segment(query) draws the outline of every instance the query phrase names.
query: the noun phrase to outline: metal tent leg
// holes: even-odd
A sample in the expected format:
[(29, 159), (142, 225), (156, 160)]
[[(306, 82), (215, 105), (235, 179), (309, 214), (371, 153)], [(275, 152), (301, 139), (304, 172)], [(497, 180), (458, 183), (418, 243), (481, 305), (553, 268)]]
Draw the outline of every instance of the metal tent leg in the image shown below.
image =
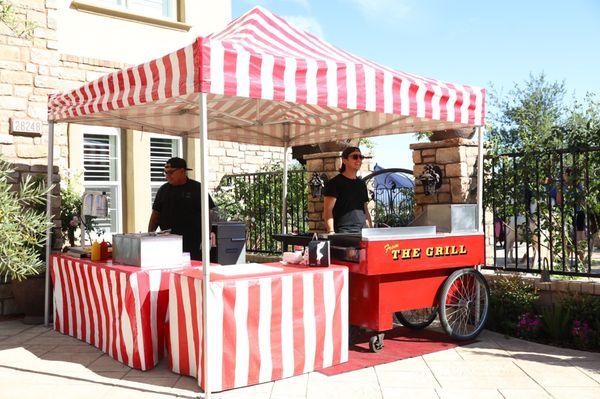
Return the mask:
[(201, 202), (202, 224), (201, 228), (202, 240), (201, 246), (202, 250), (203, 277), (202, 298), (202, 306), (203, 352), (202, 377), (204, 382), (205, 398), (210, 398), (211, 394), (210, 387), (209, 368), (210, 362), (209, 347), (209, 314), (208, 294), (210, 279), (210, 273), (209, 269), (210, 259), (210, 239), (208, 185), (208, 146), (207, 123), (207, 97), (206, 93), (200, 93), (199, 104), (200, 154), (201, 172), (200, 170), (201, 190)]
[(483, 160), (484, 152), (483, 145), (484, 127), (477, 127), (478, 135), (478, 146), (477, 183), (477, 199), (478, 209), (477, 213), (478, 221), (478, 231), (482, 234), (484, 229), (483, 222)]
[(284, 148), (283, 157), (284, 155), (283, 166), (282, 191), (282, 233), (285, 234), (287, 233), (287, 211), (288, 173), (288, 159), (287, 161), (288, 147), (287, 141)]
[[(44, 307), (44, 326), (48, 327), (50, 315), (50, 277), (50, 258), (52, 239), (52, 227), (51, 225), (47, 228), (46, 235), (46, 267), (45, 284)], [(54, 156), (53, 152), (54, 132), (54, 122), (50, 120), (49, 125), (48, 132), (47, 181), (47, 189), (52, 185), (52, 180)], [(52, 189), (47, 192), (46, 216), (49, 220), (52, 216), (52, 209), (51, 205), (52, 193)]]

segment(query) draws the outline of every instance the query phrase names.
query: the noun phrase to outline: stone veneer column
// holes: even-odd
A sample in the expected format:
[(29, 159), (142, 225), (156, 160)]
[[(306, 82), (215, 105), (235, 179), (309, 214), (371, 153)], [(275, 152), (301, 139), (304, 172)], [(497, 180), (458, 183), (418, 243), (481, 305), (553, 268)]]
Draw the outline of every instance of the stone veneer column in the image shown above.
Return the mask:
[[(336, 151), (334, 152), (328, 152), (305, 155), (304, 158), (306, 161), (306, 181), (309, 182), (315, 172), (320, 175), (325, 174), (329, 180), (339, 174), (339, 169), (342, 165), (341, 152)], [(312, 196), (309, 189), (308, 198), (308, 214), (309, 232), (325, 232), (326, 230), (322, 215), (323, 211), (323, 197), (316, 198)], [(358, 175), (364, 176), (371, 172), (371, 164), (366, 158)]]
[[(413, 172), (415, 179), (415, 192), (416, 214), (421, 213), (428, 204), (458, 204), (477, 203), (476, 191), (477, 179), (476, 172), (478, 145), (476, 141), (459, 138), (440, 141), (410, 144), (410, 147), (413, 151)], [(442, 170), (442, 185), (435, 194), (427, 196), (419, 179), (427, 164), (437, 165)]]
[[(413, 171), (415, 178), (415, 201), (416, 207), (415, 212), (418, 216), (428, 204), (475, 204), (477, 200), (477, 166), (478, 142), (461, 138), (454, 138), (441, 141), (411, 144), (410, 147), (413, 151), (413, 160), (414, 164)], [(438, 165), (442, 172), (442, 185), (434, 195), (425, 196), (423, 187), (419, 180), (419, 176), (423, 173), (426, 164)], [(486, 264), (491, 265), (493, 261), (493, 222), (491, 212), (485, 212), (486, 223), (484, 229), (486, 240)]]

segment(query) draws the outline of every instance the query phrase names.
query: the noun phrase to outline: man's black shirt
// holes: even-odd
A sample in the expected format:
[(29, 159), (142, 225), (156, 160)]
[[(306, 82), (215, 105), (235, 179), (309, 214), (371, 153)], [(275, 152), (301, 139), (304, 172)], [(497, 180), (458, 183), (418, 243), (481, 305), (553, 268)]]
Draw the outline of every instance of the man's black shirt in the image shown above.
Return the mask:
[[(183, 236), (183, 248), (184, 252), (189, 252), (192, 259), (200, 260), (201, 226), (201, 184), (194, 180), (189, 179), (185, 184), (176, 186), (166, 183), (161, 186), (156, 195), (152, 208), (155, 211), (159, 212), (158, 226), (163, 230), (171, 229), (171, 232)], [(214, 208), (215, 204), (209, 194), (209, 205), (210, 209)]]
[(336, 197), (336, 202), (333, 209), (334, 231), (340, 233), (360, 233), (365, 224), (366, 217), (364, 211), (364, 206), (368, 199), (368, 194), (366, 184), (361, 178), (349, 179), (340, 173), (326, 183), (324, 196)]

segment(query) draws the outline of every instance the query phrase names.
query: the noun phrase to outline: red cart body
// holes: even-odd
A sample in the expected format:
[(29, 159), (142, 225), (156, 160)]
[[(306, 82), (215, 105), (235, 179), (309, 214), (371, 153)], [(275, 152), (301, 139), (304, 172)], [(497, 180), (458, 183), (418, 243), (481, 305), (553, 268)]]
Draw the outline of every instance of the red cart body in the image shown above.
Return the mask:
[(351, 325), (363, 327), (378, 332), (389, 330), (393, 327), (392, 322), (394, 312), (437, 306), (438, 293), (443, 283), (455, 270), (484, 264), (484, 235), (479, 233), (473, 234), (438, 234), (429, 237), (376, 240), (361, 240), (357, 262), (341, 261), (336, 259), (334, 263), (347, 265), (350, 271), (349, 302), (349, 321)]

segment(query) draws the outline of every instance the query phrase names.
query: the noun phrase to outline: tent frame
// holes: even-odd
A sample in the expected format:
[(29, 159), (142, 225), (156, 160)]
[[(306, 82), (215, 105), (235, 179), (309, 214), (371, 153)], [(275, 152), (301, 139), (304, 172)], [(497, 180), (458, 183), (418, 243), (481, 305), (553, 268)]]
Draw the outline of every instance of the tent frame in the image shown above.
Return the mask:
[[(75, 90), (49, 98), (49, 112), (47, 184), (51, 187), (54, 158), (54, 123), (85, 123), (199, 138), (202, 221), (203, 303), (202, 327), (204, 332), (202, 376), (207, 398), (211, 392), (208, 366), (213, 356), (209, 345), (211, 316), (209, 302), (210, 262), (208, 173), (208, 148), (209, 128), (213, 139), (284, 147), (281, 230), (286, 233), (288, 156), (290, 146), (351, 138), (455, 128), (474, 127), (478, 128), (478, 231), (482, 234), (483, 157), (484, 89), (441, 82), (394, 70), (350, 54), (290, 25), (280, 17), (258, 7), (229, 24), (223, 31), (212, 34), (161, 58), (102, 77)], [(44, 322), (48, 326), (50, 314), (50, 260), (52, 228), (47, 228), (45, 309)], [(286, 68), (281, 78), (275, 79), (275, 56), (280, 68)], [(51, 191), (47, 195), (46, 216), (51, 217)], [(226, 54), (232, 55), (235, 50), (236, 62), (225, 62)], [(253, 61), (251, 73), (250, 58), (256, 53), (259, 57)], [(304, 72), (303, 78), (297, 78), (296, 72)], [(284, 59), (291, 61), (290, 69)], [(340, 69), (345, 75), (336, 75)]]
[[(202, 218), (202, 265), (210, 265), (210, 228), (209, 224), (208, 161), (208, 131), (207, 124), (208, 120), (207, 97), (206, 93), (200, 93), (198, 104), (199, 109), (198, 118), (200, 129), (199, 151), (200, 155), (201, 204)], [(203, 267), (203, 316), (202, 320), (204, 337), (203, 342), (203, 353), (204, 363), (202, 369), (205, 386), (205, 397), (209, 399), (211, 392), (208, 366), (211, 352), (209, 345), (209, 331), (207, 327), (210, 319), (210, 310), (207, 290), (210, 280), (210, 267)], [(478, 136), (477, 180), (478, 232), (483, 234), (483, 139), (484, 131), (483, 127), (476, 127)], [(49, 324), (50, 308), (50, 263), (52, 229), (50, 225), (47, 230), (46, 251), (45, 300), (44, 324), (47, 328)], [(289, 145), (286, 140), (284, 151), (282, 197), (282, 232), (285, 233), (287, 229), (287, 191), (288, 153)], [(48, 144), (47, 187), (51, 187), (54, 161), (54, 121), (49, 121)], [(46, 214), (49, 220), (52, 216), (51, 202), (52, 196), (50, 189), (47, 194), (47, 205)], [(284, 130), (286, 125), (284, 121)]]

